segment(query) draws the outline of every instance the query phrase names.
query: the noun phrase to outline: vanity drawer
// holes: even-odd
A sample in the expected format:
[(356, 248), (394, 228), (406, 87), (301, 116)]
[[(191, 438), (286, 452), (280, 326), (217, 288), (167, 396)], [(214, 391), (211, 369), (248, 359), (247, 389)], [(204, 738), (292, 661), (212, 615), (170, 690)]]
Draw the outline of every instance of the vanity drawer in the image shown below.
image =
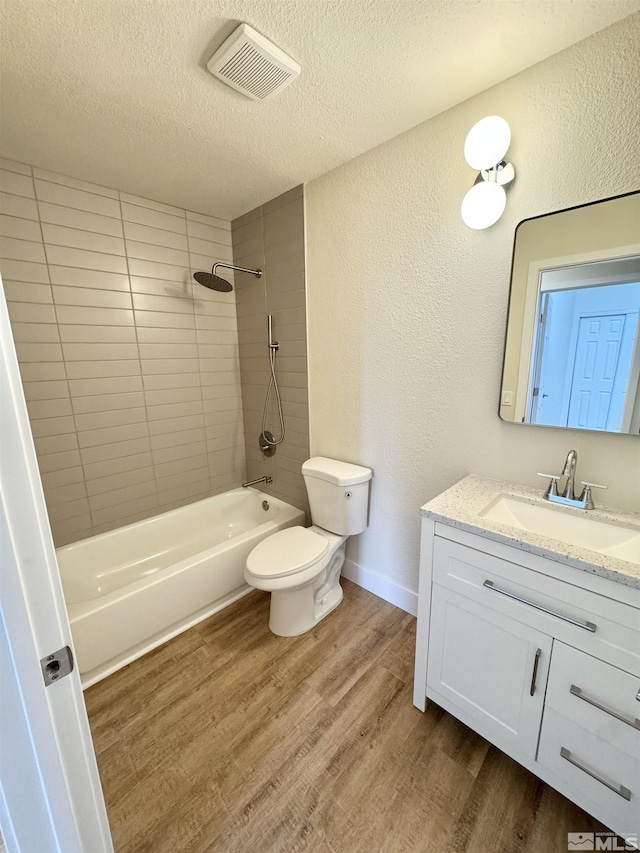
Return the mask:
[(640, 830), (640, 761), (552, 708), (545, 706), (537, 762), (552, 773), (551, 784), (620, 835), (637, 834)]
[[(640, 610), (558, 579), (444, 538), (434, 537), (433, 581), (476, 601), (487, 607), (531, 626), (572, 646), (576, 645), (626, 671), (640, 674)], [(514, 549), (514, 562), (521, 553)]]
[(601, 739), (624, 751), (640, 762), (640, 678), (621, 670), (556, 640), (553, 647), (545, 705), (569, 718)]

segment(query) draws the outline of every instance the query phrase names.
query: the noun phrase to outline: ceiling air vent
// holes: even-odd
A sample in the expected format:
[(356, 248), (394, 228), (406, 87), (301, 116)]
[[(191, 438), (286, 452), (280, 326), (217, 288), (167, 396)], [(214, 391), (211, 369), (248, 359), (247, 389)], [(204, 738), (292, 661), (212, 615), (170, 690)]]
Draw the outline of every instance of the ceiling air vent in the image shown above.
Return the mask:
[(241, 24), (225, 41), (209, 60), (206, 66), (210, 72), (231, 87), (252, 99), (264, 100), (276, 94), (285, 88), (299, 76), (302, 68), (280, 49), (246, 24)]

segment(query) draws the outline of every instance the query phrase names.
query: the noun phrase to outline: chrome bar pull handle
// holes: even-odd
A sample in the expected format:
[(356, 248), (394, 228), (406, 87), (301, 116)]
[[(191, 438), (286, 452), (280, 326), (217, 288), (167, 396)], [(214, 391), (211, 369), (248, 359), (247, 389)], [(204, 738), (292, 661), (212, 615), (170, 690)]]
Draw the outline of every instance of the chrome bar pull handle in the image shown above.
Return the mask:
[(570, 693), (580, 699), (609, 715), (634, 728), (640, 730), (640, 719), (636, 718), (627, 717), (609, 708), (584, 694), (581, 688), (572, 684), (570, 688)]
[(540, 657), (542, 653), (542, 649), (538, 648), (535, 654), (534, 662), (531, 681), (530, 690), (530, 696), (533, 696), (535, 692), (537, 675)]
[(579, 628), (595, 633), (597, 629), (596, 625), (588, 621), (584, 622), (579, 621), (549, 609), (543, 606), (496, 586), (491, 580), (485, 580), (482, 585), (489, 590), (496, 592), (506, 597), (544, 613), (559, 619)]
[(627, 801), (631, 799), (631, 791), (623, 785), (618, 785), (611, 783), (592, 771), (574, 758), (570, 750), (562, 747), (560, 751), (561, 757), (615, 793)]

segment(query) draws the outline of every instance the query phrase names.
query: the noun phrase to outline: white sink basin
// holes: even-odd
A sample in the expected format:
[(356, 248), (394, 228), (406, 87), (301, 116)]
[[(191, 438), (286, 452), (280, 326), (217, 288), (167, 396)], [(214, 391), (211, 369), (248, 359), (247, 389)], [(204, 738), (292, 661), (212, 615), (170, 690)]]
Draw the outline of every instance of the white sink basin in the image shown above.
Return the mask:
[(586, 513), (572, 514), (572, 510), (566, 511), (560, 510), (551, 504), (532, 504), (511, 495), (501, 494), (478, 514), (486, 519), (563, 542), (619, 558), (640, 565), (640, 529), (619, 525), (612, 521), (593, 518)]

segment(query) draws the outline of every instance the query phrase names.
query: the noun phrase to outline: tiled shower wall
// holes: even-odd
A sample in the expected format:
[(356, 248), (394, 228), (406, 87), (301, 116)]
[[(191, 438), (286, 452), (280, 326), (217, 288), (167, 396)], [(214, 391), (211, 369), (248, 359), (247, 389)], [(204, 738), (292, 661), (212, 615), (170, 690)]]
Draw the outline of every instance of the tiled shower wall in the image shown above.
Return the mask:
[[(307, 496), (300, 470), (302, 462), (309, 457), (308, 400), (303, 186), (300, 186), (233, 221), (232, 228), (234, 262), (239, 266), (263, 269), (262, 278), (236, 273), (237, 308), (247, 470), (247, 477), (252, 479), (266, 475), (273, 477), (273, 483), (263, 489), (309, 512)], [(269, 381), (269, 366), (267, 342), (267, 314), (272, 314), (274, 335), (280, 346), (277, 356), (276, 371), (282, 402), (286, 430), (285, 439), (272, 458), (265, 458), (260, 451), (258, 439), (261, 431), (264, 401)], [(276, 438), (280, 435), (273, 395), (266, 426)]]
[(2, 237), (0, 264), (49, 513), (57, 545), (95, 534), (238, 485), (245, 475), (245, 465), (235, 295), (211, 292), (192, 281), (191, 272), (232, 258), (230, 223), (2, 160)]

